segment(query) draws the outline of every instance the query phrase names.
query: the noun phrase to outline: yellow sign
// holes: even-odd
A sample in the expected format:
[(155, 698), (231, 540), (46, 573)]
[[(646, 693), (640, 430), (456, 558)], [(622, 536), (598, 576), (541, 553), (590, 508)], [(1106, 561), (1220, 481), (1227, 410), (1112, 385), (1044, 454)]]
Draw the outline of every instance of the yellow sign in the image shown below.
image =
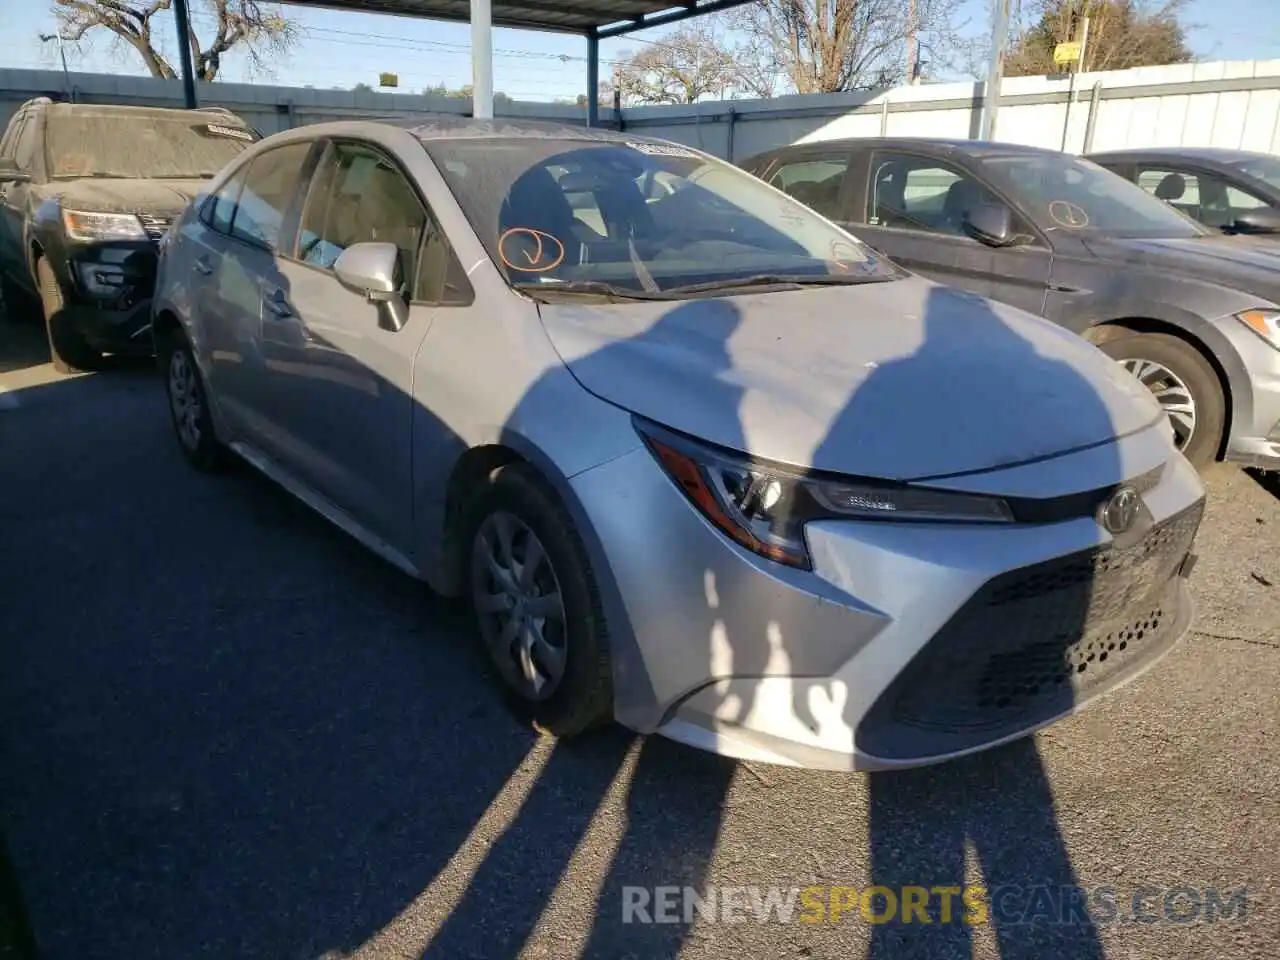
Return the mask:
[(1081, 42), (1077, 41), (1059, 43), (1054, 50), (1054, 60), (1055, 64), (1065, 64), (1077, 62), (1079, 60), (1081, 51)]
[(388, 88), (394, 88), (398, 87), (398, 75), (393, 73), (384, 72), (380, 74), (380, 87)]

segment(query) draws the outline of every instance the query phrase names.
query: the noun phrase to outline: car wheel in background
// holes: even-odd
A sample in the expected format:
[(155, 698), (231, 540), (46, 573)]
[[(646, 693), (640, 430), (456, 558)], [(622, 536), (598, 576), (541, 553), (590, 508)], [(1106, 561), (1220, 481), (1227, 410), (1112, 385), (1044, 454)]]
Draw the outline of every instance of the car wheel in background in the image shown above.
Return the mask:
[(1098, 345), (1100, 349), (1121, 364), (1149, 388), (1169, 416), (1177, 446), (1196, 468), (1202, 468), (1215, 460), (1221, 445), (1225, 423), (1225, 400), (1220, 381), (1208, 361), (1194, 346), (1175, 336), (1159, 333), (1134, 333), (1117, 336)]
[(59, 372), (68, 373), (96, 370), (101, 366), (103, 355), (91, 347), (74, 326), (66, 310), (60, 285), (51, 266), (42, 256), (36, 263), (36, 274), (42, 305), (53, 365)]
[(514, 708), (544, 731), (564, 738), (609, 722), (614, 698), (607, 631), (597, 587), (582, 542), (568, 514), (530, 468), (517, 464), (498, 468), (466, 512), (461, 542), (469, 601), (481, 640)]
[(188, 340), (181, 331), (173, 331), (160, 344), (161, 365), (164, 373), (166, 394), (172, 423), (182, 453), (193, 466), (204, 472), (214, 472), (225, 464), (226, 451), (216, 437), (206, 397), (205, 387)]

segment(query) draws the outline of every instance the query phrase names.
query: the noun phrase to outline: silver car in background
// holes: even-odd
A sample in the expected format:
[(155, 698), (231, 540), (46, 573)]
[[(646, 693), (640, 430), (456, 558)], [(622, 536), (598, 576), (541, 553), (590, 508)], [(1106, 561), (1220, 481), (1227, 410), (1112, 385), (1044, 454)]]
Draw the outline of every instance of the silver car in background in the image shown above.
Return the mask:
[(879, 769), (932, 763), (1026, 735), (1136, 675), (1178, 642), (1191, 618), (1186, 580), (1205, 495), (1152, 395), (1096, 349), (1046, 320), (911, 276), (787, 195), (708, 155), (664, 141), (545, 124), (456, 120), (427, 123), (349, 122), (305, 127), (265, 139), (224, 172), (167, 235), (159, 270), (154, 329), (178, 443), (195, 467), (213, 469), (232, 451), (394, 564), (444, 594), (468, 598), (486, 653), (512, 702), (543, 729), (564, 737), (611, 720), (733, 757), (833, 769)]

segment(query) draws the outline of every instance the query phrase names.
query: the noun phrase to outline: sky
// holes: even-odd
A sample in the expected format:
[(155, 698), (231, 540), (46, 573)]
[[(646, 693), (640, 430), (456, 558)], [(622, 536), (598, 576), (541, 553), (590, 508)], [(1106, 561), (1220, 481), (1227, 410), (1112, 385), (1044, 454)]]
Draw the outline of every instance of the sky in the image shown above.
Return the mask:
[[(418, 92), (441, 83), (452, 89), (471, 83), (470, 34), (468, 25), (286, 6), (285, 10), (300, 28), (300, 39), (288, 55), (265, 71), (253, 72), (245, 56), (228, 54), (220, 76), (223, 80), (348, 89), (361, 82), (376, 88), (381, 70), (398, 73), (400, 92)], [(586, 88), (586, 40), (544, 32), (493, 30), (495, 89), (516, 99), (543, 101), (574, 98)], [(1200, 60), (1280, 59), (1280, 0), (1190, 0), (1183, 16), (1192, 49)], [(56, 27), (49, 0), (0, 0), (0, 16), (6, 27), (0, 34), (0, 67), (56, 68), (59, 64), (55, 42), (42, 42), (38, 35), (55, 33)], [(138, 54), (99, 29), (97, 38), (84, 43), (80, 52), (67, 48), (71, 70), (147, 75)], [(612, 63), (673, 28), (659, 29), (601, 43), (601, 79), (609, 77)], [(959, 33), (969, 35), (985, 32), (990, 0), (964, 0), (961, 17), (968, 20)], [(176, 54), (175, 32), (170, 14), (160, 13), (152, 26), (164, 54)], [(198, 34), (209, 37), (214, 20), (201, 0), (189, 0)]]

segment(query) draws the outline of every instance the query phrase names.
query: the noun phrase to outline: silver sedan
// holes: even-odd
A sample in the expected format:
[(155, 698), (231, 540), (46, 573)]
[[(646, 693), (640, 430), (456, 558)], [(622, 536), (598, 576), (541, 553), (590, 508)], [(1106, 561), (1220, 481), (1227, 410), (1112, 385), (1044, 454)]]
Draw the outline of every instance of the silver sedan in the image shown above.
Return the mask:
[(1191, 616), (1186, 581), (1205, 494), (1150, 393), (1094, 347), (1042, 319), (909, 275), (794, 199), (709, 155), (664, 141), (555, 125), (458, 120), (427, 123), (353, 122), (311, 126), (270, 137), (244, 153), (175, 224), (163, 243), (153, 321), (176, 436), (185, 457), (207, 471), (238, 455), (384, 558), (443, 594), (468, 598), (483, 645), (512, 703), (546, 732), (567, 737), (611, 720), (733, 757), (835, 769), (879, 769), (932, 763), (1017, 738), (1072, 712), (1151, 665), (1185, 634)]

